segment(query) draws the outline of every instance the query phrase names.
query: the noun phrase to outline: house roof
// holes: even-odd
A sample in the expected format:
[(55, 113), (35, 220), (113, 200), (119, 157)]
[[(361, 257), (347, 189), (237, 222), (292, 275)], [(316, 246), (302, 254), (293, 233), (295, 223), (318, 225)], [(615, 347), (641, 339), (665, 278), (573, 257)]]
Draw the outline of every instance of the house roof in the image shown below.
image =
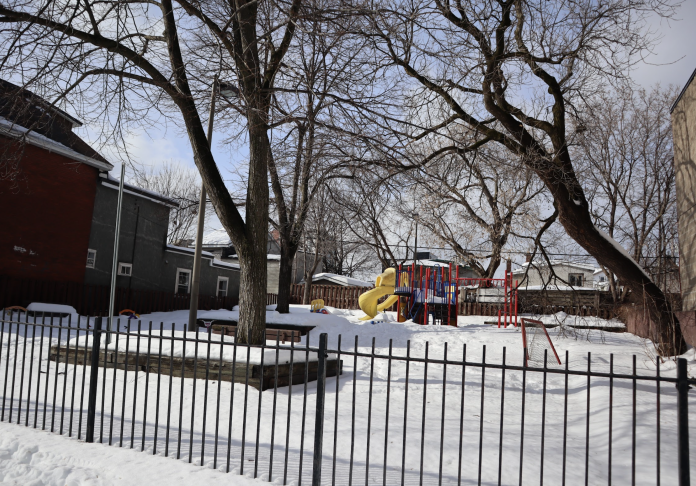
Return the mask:
[[(195, 249), (183, 247), (172, 245), (166, 245), (166, 251), (170, 251), (176, 253), (180, 253), (189, 255), (193, 256), (195, 253)], [(214, 258), (213, 254), (206, 251), (201, 252), (202, 257), (210, 259)]]
[(680, 93), (670, 108), (670, 113), (672, 113), (688, 88), (696, 75), (696, 68), (692, 73), (688, 80), (685, 84)]
[[(461, 268), (469, 269), (470, 267), (466, 265), (461, 264), (457, 264), (448, 260), (440, 259), (417, 259), (416, 262), (417, 265), (428, 267), (444, 267), (448, 268), (451, 263), (453, 267), (459, 266)], [(402, 268), (413, 264), (415, 262), (412, 260), (407, 260), (402, 263)]]
[[(180, 206), (179, 202), (175, 200), (162, 195), (158, 193), (126, 183), (124, 185), (124, 192), (136, 195), (153, 201), (165, 205), (176, 208)], [(120, 182), (120, 180), (113, 177), (109, 174), (107, 174), (100, 179), (103, 185), (116, 189), (118, 189)]]
[[(373, 283), (353, 278), (331, 273), (319, 273), (314, 275), (313, 276), (313, 281), (322, 280), (326, 280), (330, 281), (339, 285), (349, 286), (371, 287), (375, 285)], [(303, 281), (300, 283), (304, 283), (304, 279)]]
[(2, 122), (0, 129), (5, 135), (14, 138), (25, 138), (28, 143), (53, 151), (77, 161), (94, 166), (102, 170), (109, 170), (114, 167), (88, 144), (71, 130), (82, 125), (80, 121), (28, 90), (15, 85), (7, 81), (0, 79), (0, 118)]
[[(572, 262), (564, 260), (550, 260), (551, 266), (569, 266), (593, 272), (596, 270), (596, 266), (592, 265), (581, 263)], [(544, 268), (548, 266), (547, 261), (535, 261), (531, 264), (533, 268)], [(530, 263), (526, 262), (521, 265), (521, 268), (517, 269), (512, 272), (513, 274), (518, 273), (523, 273), (526, 269), (526, 268)]]

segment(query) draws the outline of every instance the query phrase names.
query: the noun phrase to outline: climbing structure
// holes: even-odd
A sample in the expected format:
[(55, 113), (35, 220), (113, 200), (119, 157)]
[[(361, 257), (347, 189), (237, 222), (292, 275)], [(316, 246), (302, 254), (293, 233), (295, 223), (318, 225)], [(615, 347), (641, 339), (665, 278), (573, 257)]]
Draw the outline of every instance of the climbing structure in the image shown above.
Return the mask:
[(506, 273), (503, 279), (459, 278), (459, 267), (452, 268), (453, 265), (432, 267), (413, 264), (405, 267), (400, 264), (396, 273), (396, 281), (392, 295), (399, 296), (397, 312), (399, 323), (410, 319), (421, 324), (457, 325), (457, 318), (460, 302), (460, 291), (465, 288), (477, 290), (477, 295), (493, 303), (503, 304), (498, 313), (498, 326), (518, 325), (517, 308), (517, 282), (513, 282), (511, 271)]

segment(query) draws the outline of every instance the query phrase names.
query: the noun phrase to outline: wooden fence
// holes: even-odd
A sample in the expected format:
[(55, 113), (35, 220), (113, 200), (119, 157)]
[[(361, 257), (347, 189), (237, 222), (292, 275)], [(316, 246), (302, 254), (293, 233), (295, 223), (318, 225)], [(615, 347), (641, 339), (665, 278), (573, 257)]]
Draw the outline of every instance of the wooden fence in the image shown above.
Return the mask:
[[(323, 299), (326, 306), (329, 306), (342, 309), (359, 309), (358, 299), (361, 294), (373, 288), (374, 287), (362, 287), (352, 286), (346, 287), (342, 286), (322, 285), (312, 285), (310, 300)], [(291, 292), (290, 303), (295, 304), (302, 304), (304, 295), (304, 284), (291, 284)]]
[[(24, 307), (35, 302), (69, 305), (75, 308), (79, 314), (94, 316), (108, 314), (110, 287), (104, 286), (88, 285), (70, 282), (47, 281), (0, 276), (0, 308), (16, 305)], [(168, 292), (141, 290), (117, 287), (115, 302), (115, 310), (131, 309), (140, 314), (189, 309), (190, 298), (188, 294), (176, 294)], [(230, 309), (238, 303), (236, 297), (222, 297), (199, 295), (198, 306), (199, 310)]]
[[(618, 317), (617, 307), (609, 302), (608, 292), (590, 291), (571, 292), (559, 291), (524, 291), (520, 290), (518, 300), (518, 313), (527, 313), (548, 315), (563, 312), (570, 315), (587, 316), (595, 316), (607, 319)], [(372, 287), (351, 287), (324, 285), (312, 285), (310, 300), (324, 299), (325, 305), (342, 309), (359, 309), (358, 299), (361, 294), (372, 289)], [(467, 302), (460, 299), (458, 303), (458, 315), (466, 316), (470, 315), (497, 316), (499, 311), (504, 307), (500, 304), (490, 303)], [(293, 284), (291, 288), (291, 304), (302, 304), (304, 293), (304, 284)]]

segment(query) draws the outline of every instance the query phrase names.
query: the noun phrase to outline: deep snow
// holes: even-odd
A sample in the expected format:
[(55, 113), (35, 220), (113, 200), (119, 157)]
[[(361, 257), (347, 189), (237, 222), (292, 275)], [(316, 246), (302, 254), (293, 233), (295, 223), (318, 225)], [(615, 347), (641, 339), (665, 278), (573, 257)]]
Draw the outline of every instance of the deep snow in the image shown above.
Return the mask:
[[(523, 362), (520, 330), (483, 324), (494, 318), (478, 316), (459, 317), (459, 328), (357, 320), (363, 313), (329, 308), (330, 315), (308, 313), (307, 307), (293, 306), (291, 315), (276, 314), (269, 305), (267, 321), (316, 325), (309, 338), (311, 347), (317, 345), (320, 332), (328, 333), (330, 351), (344, 351), (357, 349), (371, 354), (374, 341), (375, 358), (343, 355), (344, 375), (327, 379), (323, 474), (324, 483), (331, 484), (334, 455), (336, 484), (383, 484), (401, 484), (403, 453), (405, 484), (419, 484), (422, 463), (423, 484), (438, 484), (442, 467), (442, 484), (457, 484), (460, 469), (463, 484), (478, 483), (479, 465), (483, 484), (497, 484), (499, 467), (502, 485), (519, 483), (522, 389), (525, 389), (523, 484), (538, 484), (541, 471), (542, 410), (545, 415), (543, 473), (546, 484), (560, 484), (562, 468), (564, 395), (564, 375), (506, 370), (504, 388), (502, 370), (472, 366), (450, 365), (416, 362), (406, 365), (400, 356), (443, 358), (446, 346), (448, 360), (461, 360), (464, 351), (470, 364), (484, 359), (488, 363), (502, 363), (519, 365)], [(118, 450), (118, 446), (139, 448), (162, 455), (166, 446), (171, 456), (179, 447), (182, 459), (206, 466), (193, 471), (214, 467), (215, 424), (219, 424), (217, 468), (225, 470), (229, 444), (231, 472), (248, 474), (255, 464), (260, 478), (281, 481), (287, 452), (287, 482), (297, 481), (301, 458), (303, 483), (309, 484), (311, 469), (316, 383), (308, 383), (305, 421), (302, 414), (305, 390), (301, 385), (262, 392), (236, 384), (174, 379), (152, 373), (100, 369), (96, 439), (116, 444), (111, 449), (24, 429), (24, 423), (77, 435), (81, 413), (79, 386), (83, 379), (89, 384), (89, 367), (56, 366), (45, 359), (49, 343), (75, 338), (76, 330), (56, 329), (41, 340), (35, 326), (11, 326), (4, 325), (0, 377), (9, 406), (12, 384), (3, 378), (9, 359), (19, 367), (26, 361), (23, 374), (16, 374), (12, 419), (16, 423), (21, 376), (29, 377), (28, 366), (33, 368), (34, 382), (24, 382), (21, 425), (3, 425), (1, 430), (17, 430), (17, 447), (37, 444), (33, 434), (45, 434), (53, 440), (65, 442), (66, 454), (78, 445), (85, 456), (113, 452), (113, 466), (128, 467), (134, 453)], [(588, 444), (588, 484), (607, 483), (609, 379), (591, 378), (589, 437), (587, 432), (587, 377), (571, 376), (568, 380), (566, 484), (584, 484), (585, 448)], [(590, 351), (592, 371), (608, 371), (612, 352), (615, 373), (631, 373), (635, 354), (638, 374), (654, 376), (657, 367), (650, 343), (630, 334), (574, 329), (570, 325), (617, 325), (606, 320), (560, 315), (543, 317), (544, 321), (564, 323), (549, 332), (564, 364), (567, 351), (569, 369), (586, 370)], [(673, 384), (663, 383), (659, 395), (654, 382), (638, 382), (636, 389), (636, 484), (655, 484), (656, 472), (656, 411), (658, 395), (661, 409), (661, 458), (662, 484), (676, 484), (675, 390)], [(612, 481), (616, 484), (630, 484), (633, 388), (631, 381), (615, 379), (612, 390), (613, 414)], [(172, 331), (182, 333), (189, 311), (142, 315), (140, 341), (148, 341), (150, 320), (158, 334), (163, 329), (162, 349)], [(137, 462), (150, 466), (152, 477), (164, 477), (181, 464), (141, 454)], [(236, 319), (236, 311), (211, 311), (200, 316)], [(171, 430), (168, 443), (165, 416), (168, 402), (172, 403)], [(201, 331), (198, 356), (208, 353), (207, 334)], [(661, 364), (661, 375), (675, 376), (673, 361)], [(119, 328), (137, 332), (137, 322), (122, 320)], [(295, 360), (306, 356), (304, 337), (294, 353)], [(30, 467), (24, 471), (28, 480), (44, 473)], [(211, 336), (210, 357), (222, 344)], [(85, 476), (77, 476), (73, 484), (94, 484)], [(190, 484), (190, 480), (172, 478), (165, 481), (174, 484)], [(73, 404), (69, 393), (74, 382), (78, 388)], [(246, 348), (239, 346), (237, 360), (243, 362)], [(692, 349), (684, 356), (694, 365)], [(231, 413), (232, 441), (227, 442)], [(205, 434), (202, 411), (207, 403)], [(696, 463), (696, 447), (692, 447), (692, 465)], [(275, 402), (276, 422), (269, 417)], [(500, 451), (501, 422), (503, 427), (502, 457)], [(259, 434), (258, 462), (254, 445)], [(219, 474), (225, 481), (237, 477)], [(479, 438), (484, 442), (479, 456)], [(55, 392), (56, 408), (51, 408)], [(131, 400), (137, 394), (137, 407)]]

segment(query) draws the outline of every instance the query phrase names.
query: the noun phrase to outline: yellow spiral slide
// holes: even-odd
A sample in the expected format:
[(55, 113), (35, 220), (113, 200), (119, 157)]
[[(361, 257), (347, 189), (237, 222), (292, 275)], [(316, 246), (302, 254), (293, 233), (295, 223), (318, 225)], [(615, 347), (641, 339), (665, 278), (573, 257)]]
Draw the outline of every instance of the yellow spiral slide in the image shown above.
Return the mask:
[(396, 273), (394, 268), (388, 268), (385, 272), (379, 275), (376, 279), (375, 288), (360, 295), (359, 298), (359, 305), (362, 311), (368, 314), (359, 320), (369, 320), (374, 318), (379, 313), (390, 307), (398, 301), (398, 296), (392, 295), (379, 305), (378, 301), (382, 296), (393, 294), (394, 290)]

